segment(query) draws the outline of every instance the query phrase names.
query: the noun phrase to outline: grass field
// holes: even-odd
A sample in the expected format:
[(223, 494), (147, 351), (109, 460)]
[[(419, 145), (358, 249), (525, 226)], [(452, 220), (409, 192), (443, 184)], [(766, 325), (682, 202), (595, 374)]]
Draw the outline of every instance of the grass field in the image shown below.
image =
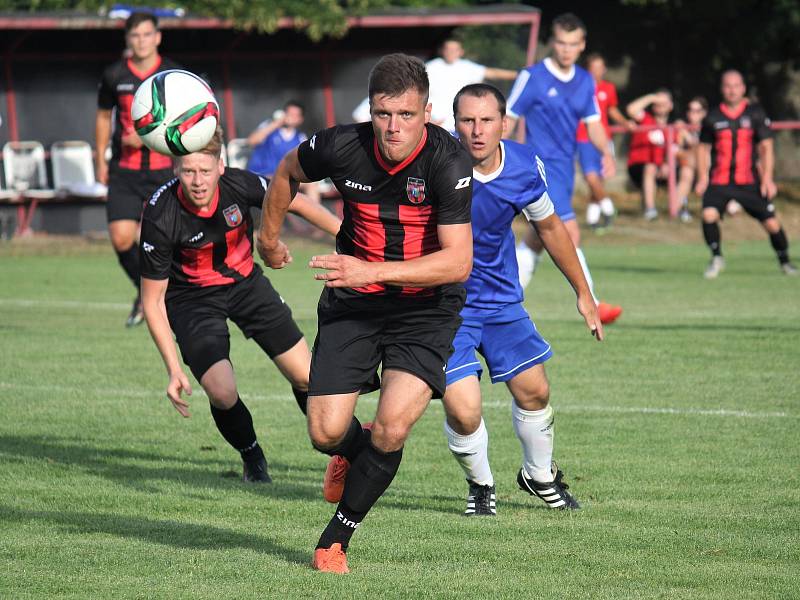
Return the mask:
[[(726, 244), (728, 270), (714, 283), (701, 278), (708, 256), (700, 244), (615, 245), (590, 240), (585, 249), (603, 298), (624, 304), (625, 312), (602, 345), (593, 342), (576, 315), (569, 288), (548, 262), (535, 277), (527, 305), (557, 354), (548, 364), (557, 419), (556, 456), (584, 509), (572, 515), (549, 510), (515, 488), (520, 452), (510, 421), (509, 396), (503, 387), (483, 385), (498, 499), (498, 518), (474, 521), (461, 517), (467, 487), (442, 435), (442, 407), (434, 401), (414, 431), (395, 482), (355, 536), (348, 556), (352, 572), (347, 578), (318, 574), (307, 567), (315, 541), (333, 511), (321, 498), (320, 484), (326, 458), (312, 450), (289, 389), (253, 343), (232, 331), (232, 354), (243, 398), (248, 402), (270, 461), (274, 485), (257, 487), (240, 483), (240, 461), (215, 430), (199, 386), (192, 400), (192, 419), (182, 420), (164, 397), (165, 373), (145, 328), (123, 329), (132, 293), (105, 244), (48, 256), (13, 246), (0, 247), (0, 598), (637, 598), (800, 598), (800, 280), (781, 276), (765, 241)], [(296, 263), (272, 277), (309, 337), (314, 338), (317, 289), (303, 265), (314, 246), (295, 246)], [(357, 413), (368, 420), (375, 408), (375, 395), (362, 397)]]

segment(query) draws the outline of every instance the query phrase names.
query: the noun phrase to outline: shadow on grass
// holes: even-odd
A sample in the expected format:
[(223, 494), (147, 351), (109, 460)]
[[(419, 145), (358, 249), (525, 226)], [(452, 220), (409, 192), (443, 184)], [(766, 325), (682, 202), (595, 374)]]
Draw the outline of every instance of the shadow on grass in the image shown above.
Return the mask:
[(297, 550), (286, 547), (262, 535), (246, 534), (208, 525), (202, 525), (170, 520), (155, 520), (141, 517), (108, 513), (75, 512), (57, 511), (34, 511), (0, 507), (0, 521), (10, 522), (43, 521), (55, 524), (67, 532), (79, 535), (84, 534), (101, 533), (179, 548), (205, 550), (219, 550), (239, 548), (276, 556), (290, 563), (308, 565), (310, 558), (309, 549)]
[(795, 334), (800, 333), (800, 325), (795, 327), (777, 324), (766, 324), (748, 325), (737, 322), (713, 324), (707, 323), (674, 323), (652, 324), (630, 324), (626, 322), (621, 322), (626, 330), (674, 331), (729, 331), (733, 333), (740, 333), (757, 334), (767, 332), (773, 332), (779, 334)]
[(276, 483), (272, 485), (244, 484), (241, 480), (241, 463), (232, 450), (230, 460), (211, 457), (196, 458), (181, 454), (174, 455), (116, 447), (104, 448), (101, 442), (91, 445), (83, 439), (9, 435), (0, 437), (0, 458), (35, 459), (54, 465), (78, 469), (88, 474), (106, 479), (113, 483), (149, 493), (161, 492), (159, 483), (173, 482), (205, 489), (244, 490), (266, 496), (276, 496), (287, 499), (312, 500), (320, 497), (319, 484), (323, 473), (320, 469), (270, 461), (270, 471)]

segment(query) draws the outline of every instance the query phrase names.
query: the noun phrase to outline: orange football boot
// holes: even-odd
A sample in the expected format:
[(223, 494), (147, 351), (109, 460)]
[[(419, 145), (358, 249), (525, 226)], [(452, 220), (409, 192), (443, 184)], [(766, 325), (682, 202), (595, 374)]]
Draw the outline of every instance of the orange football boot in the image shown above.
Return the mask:
[[(336, 504), (341, 500), (343, 493), (346, 477), (350, 467), (349, 461), (345, 458), (339, 455), (334, 455), (330, 460), (327, 466), (323, 481), (323, 494), (324, 498), (327, 502)], [(372, 422), (368, 422), (362, 425), (362, 430), (370, 430), (372, 426)]]
[(315, 550), (312, 562), (312, 568), (319, 571), (323, 572), (339, 574), (349, 574), (349, 569), (347, 563), (346, 555), (340, 543), (333, 543), (330, 548), (320, 548)]
[(610, 324), (616, 321), (622, 312), (622, 307), (617, 305), (611, 305), (600, 301), (597, 306), (598, 314), (602, 324)]

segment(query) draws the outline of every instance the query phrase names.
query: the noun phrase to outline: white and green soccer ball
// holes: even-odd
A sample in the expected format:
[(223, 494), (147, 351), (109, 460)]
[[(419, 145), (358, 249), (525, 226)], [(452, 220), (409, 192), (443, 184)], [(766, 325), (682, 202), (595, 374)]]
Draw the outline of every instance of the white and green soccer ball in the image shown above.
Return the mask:
[(152, 150), (165, 155), (180, 156), (199, 151), (208, 144), (215, 132), (219, 118), (219, 107), (211, 89), (205, 81), (191, 72), (182, 70), (167, 70), (155, 74), (143, 81), (135, 93), (131, 108), (131, 115), (135, 130), (146, 146)]

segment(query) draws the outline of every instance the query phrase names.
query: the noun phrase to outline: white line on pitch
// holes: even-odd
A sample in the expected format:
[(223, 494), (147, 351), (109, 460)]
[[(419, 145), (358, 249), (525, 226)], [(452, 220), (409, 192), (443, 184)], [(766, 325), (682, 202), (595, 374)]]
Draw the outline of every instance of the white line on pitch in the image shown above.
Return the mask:
[[(695, 407), (684, 408), (599, 405), (553, 404), (556, 411), (580, 413), (593, 413), (602, 412), (656, 415), (668, 415), (683, 416), (690, 415), (720, 417), (751, 418), (795, 418), (795, 415), (780, 411), (765, 412), (724, 409), (707, 409)], [(90, 394), (113, 397), (144, 398), (163, 398), (166, 394), (165, 390), (138, 390), (106, 388), (88, 388), (76, 386), (44, 385), (32, 385), (0, 381), (0, 389), (10, 389), (26, 391)], [(285, 393), (259, 394), (242, 392), (242, 396), (246, 399), (270, 402), (287, 400), (291, 398), (289, 391)], [(510, 401), (484, 401), (483, 406), (490, 409), (510, 409)], [(376, 403), (378, 395), (374, 394), (360, 398), (360, 402)], [(204, 390), (195, 385), (193, 398), (205, 398)], [(438, 402), (434, 402), (433, 406), (441, 406)]]

